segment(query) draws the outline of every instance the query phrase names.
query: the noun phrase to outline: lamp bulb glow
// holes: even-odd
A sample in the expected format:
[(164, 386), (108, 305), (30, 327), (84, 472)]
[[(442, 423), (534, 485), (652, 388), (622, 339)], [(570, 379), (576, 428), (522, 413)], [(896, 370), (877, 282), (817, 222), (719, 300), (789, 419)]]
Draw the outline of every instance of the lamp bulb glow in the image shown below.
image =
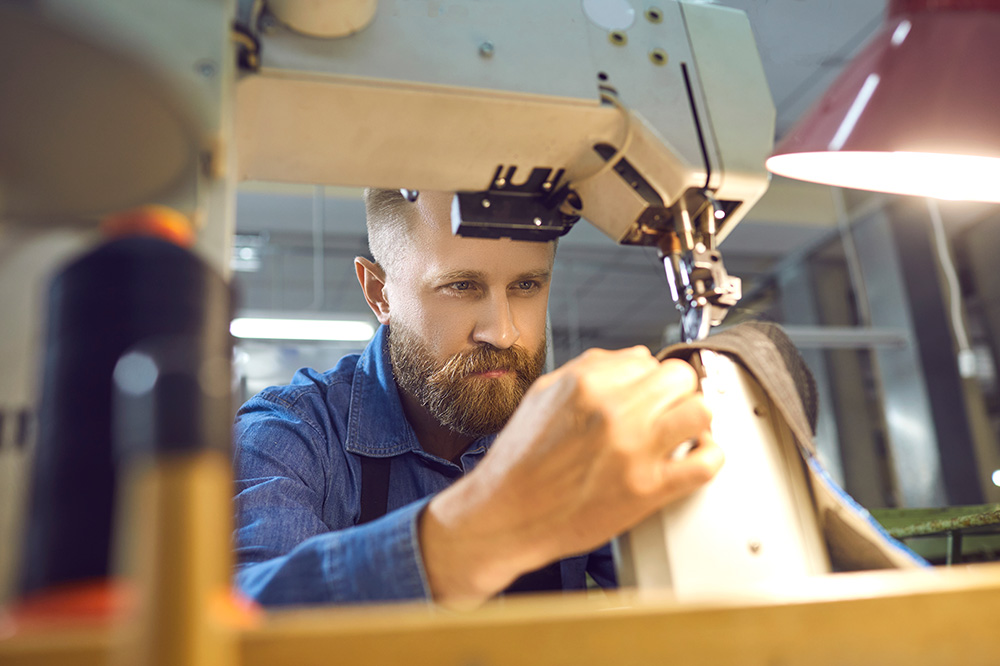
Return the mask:
[(769, 158), (766, 163), (767, 169), (778, 175), (840, 187), (937, 198), (942, 199), (1000, 203), (1000, 158), (964, 155), (915, 152), (843, 152), (818, 152), (778, 154)]

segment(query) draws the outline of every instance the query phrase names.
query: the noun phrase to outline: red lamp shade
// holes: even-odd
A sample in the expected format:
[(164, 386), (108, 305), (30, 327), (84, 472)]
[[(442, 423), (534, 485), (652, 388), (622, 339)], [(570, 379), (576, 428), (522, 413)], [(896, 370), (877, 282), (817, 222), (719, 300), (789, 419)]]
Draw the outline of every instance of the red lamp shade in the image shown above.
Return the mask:
[(774, 174), (843, 187), (960, 200), (1000, 202), (1000, 0), (890, 0), (887, 21), (879, 33), (841, 74), (828, 91), (779, 144), (765, 165)]

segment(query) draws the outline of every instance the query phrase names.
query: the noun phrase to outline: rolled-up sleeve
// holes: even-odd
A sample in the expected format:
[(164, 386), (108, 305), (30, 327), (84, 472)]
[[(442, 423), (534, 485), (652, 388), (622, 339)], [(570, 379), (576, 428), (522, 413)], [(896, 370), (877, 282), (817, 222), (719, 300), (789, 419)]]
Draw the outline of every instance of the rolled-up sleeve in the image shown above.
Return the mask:
[[(266, 605), (375, 602), (431, 598), (420, 553), (417, 522), (430, 496), (408, 504), (364, 525), (353, 526), (359, 492), (356, 479), (342, 449), (331, 447), (330, 439), (336, 437), (336, 424), (318, 424), (286, 397), (271, 400), (264, 393), (248, 402), (237, 416), (235, 431), (236, 527), (237, 584), (247, 595)], [(340, 502), (332, 520), (326, 502)]]
[(430, 498), (426, 498), (390, 513), (365, 525), (332, 531), (306, 539), (287, 554), (258, 562), (243, 564), (237, 574), (237, 582), (245, 593), (265, 605), (324, 603), (379, 602), (401, 600), (429, 599), (429, 590), (423, 568), (417, 536), (417, 519)]

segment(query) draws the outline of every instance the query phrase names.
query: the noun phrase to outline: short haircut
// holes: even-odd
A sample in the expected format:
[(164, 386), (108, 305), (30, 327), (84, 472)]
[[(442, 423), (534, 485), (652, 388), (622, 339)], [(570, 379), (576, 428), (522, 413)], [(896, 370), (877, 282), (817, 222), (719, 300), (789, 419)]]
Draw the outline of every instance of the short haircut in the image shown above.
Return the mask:
[(410, 229), (413, 204), (406, 200), (398, 189), (385, 189), (367, 188), (364, 192), (369, 249), (375, 262), (387, 272), (390, 268), (394, 258), (399, 254), (402, 238)]
[[(388, 189), (366, 188), (364, 194), (369, 249), (375, 262), (387, 273), (395, 269), (403, 248), (407, 247), (405, 236), (411, 231), (416, 211), (415, 205), (406, 199), (399, 189)], [(554, 258), (558, 245), (558, 238), (551, 241)]]

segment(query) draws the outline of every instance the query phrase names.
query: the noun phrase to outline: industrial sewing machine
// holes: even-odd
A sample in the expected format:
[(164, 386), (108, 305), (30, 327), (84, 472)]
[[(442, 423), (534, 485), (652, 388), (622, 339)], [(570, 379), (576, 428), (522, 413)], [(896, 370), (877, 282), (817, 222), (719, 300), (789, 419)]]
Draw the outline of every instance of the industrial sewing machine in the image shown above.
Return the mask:
[[(662, 1), (651, 7), (623, 1), (501, 2), (231, 2), (107, 0), (101, 3), (56, 0), (0, 9), (0, 45), (9, 67), (0, 82), (0, 98), (20, 102), (0, 105), (0, 212), (10, 256), (31, 251), (49, 229), (86, 228), (102, 213), (154, 200), (182, 210), (200, 224), (197, 251), (225, 275), (236, 181), (243, 179), (457, 191), (452, 224), (459, 234), (546, 240), (562, 235), (581, 217), (620, 243), (658, 246), (686, 339), (702, 338), (740, 298), (740, 281), (726, 273), (717, 247), (768, 187), (763, 162), (771, 147), (774, 113), (748, 24), (740, 12), (700, 3)], [(641, 588), (673, 587), (678, 597), (709, 599), (740, 584), (825, 573), (829, 568), (812, 514), (810, 493), (781, 424), (752, 419), (765, 462), (756, 468), (753, 489), (765, 484), (775, 492), (753, 494), (747, 474), (725, 473), (692, 503), (668, 510), (629, 536), (621, 571)], [(222, 621), (203, 595), (224, 584), (229, 542), (215, 528), (226, 523), (224, 508), (196, 515), (170, 505), (197, 485), (222, 508), (228, 499), (223, 460), (193, 457), (191, 467), (155, 472), (138, 496), (155, 505), (163, 531), (154, 540), (170, 553), (151, 554), (144, 574), (152, 584), (146, 624), (150, 661), (173, 655), (194, 663), (233, 660), (239, 643), (243, 662), (261, 660), (297, 634), (292, 625), (265, 624), (253, 629)], [(719, 440), (743, 439), (755, 385), (719, 354), (702, 353), (706, 390), (717, 412), (733, 416), (716, 434)], [(718, 508), (727, 496), (744, 502), (745, 518), (719, 544), (697, 515)], [(21, 317), (3, 347), (14, 376), (25, 376), (32, 317)], [(114, 649), (113, 635), (73, 644), (91, 657)], [(726, 552), (727, 568), (699, 576), (707, 552)], [(29, 637), (7, 653), (28, 658), (46, 649)], [(6, 313), (26, 306), (7, 292), (0, 306)], [(26, 381), (11, 392), (25, 401), (33, 387)], [(14, 263), (0, 268), (0, 281), (14, 281)], [(353, 646), (353, 634), (331, 631), (326, 635)], [(362, 646), (351, 654), (378, 658)], [(461, 632), (462, 621), (442, 628)]]

